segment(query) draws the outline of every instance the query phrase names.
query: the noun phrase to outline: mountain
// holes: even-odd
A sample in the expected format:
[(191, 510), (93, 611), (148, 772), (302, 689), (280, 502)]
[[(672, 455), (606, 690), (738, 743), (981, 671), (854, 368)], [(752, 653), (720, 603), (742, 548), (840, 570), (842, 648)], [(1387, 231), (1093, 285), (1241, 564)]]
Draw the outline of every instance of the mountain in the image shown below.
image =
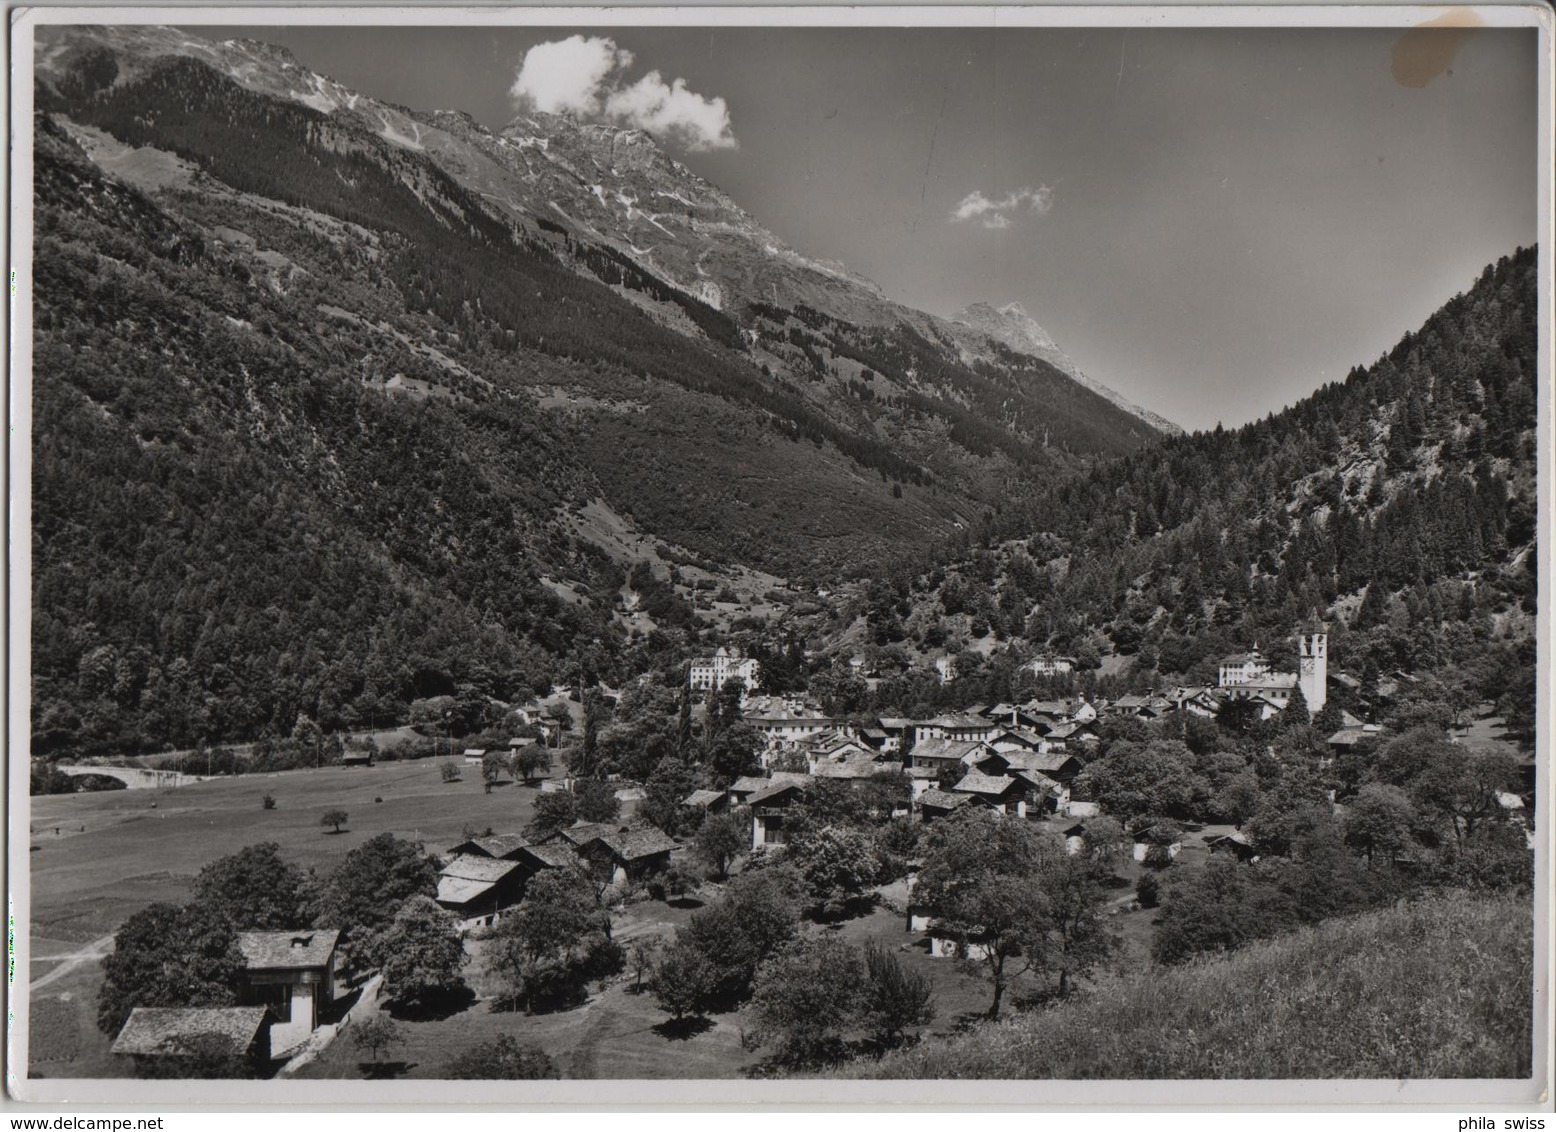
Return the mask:
[(970, 305), (952, 317), (953, 324), (965, 326), (1003, 344), (1013, 351), (1041, 359), (1163, 434), (1171, 436), (1184, 434), (1181, 427), (1161, 416), (1131, 403), (1112, 390), (1086, 376), (1040, 325), (1028, 315), (1018, 302), (997, 308), (982, 302)]
[[(739, 382), (763, 382), (769, 400), (788, 399), (779, 416), (823, 418), (875, 456), (864, 463), (905, 484), (932, 478), (966, 499), (933, 501), (940, 529), (949, 529), (963, 513), (957, 505), (1002, 496), (1009, 476), (1051, 471), (1074, 455), (1117, 454), (1156, 439), (1159, 430), (1040, 358), (1012, 353), (966, 358), (950, 323), (885, 300), (877, 287), (836, 264), (808, 258), (786, 246), (718, 189), (671, 158), (646, 134), (544, 114), (522, 115), (497, 134), (458, 111), (415, 112), (366, 98), (304, 68), (284, 50), (249, 42), (208, 43), (167, 27), (61, 30), (39, 55), (43, 82), (67, 113), (140, 146), (166, 147), (254, 190), (270, 191), (243, 155), (219, 151), (222, 133), (186, 116), (161, 115), (149, 126), (128, 104), (147, 95), (184, 102), (191, 89), (218, 78), (241, 90), (307, 111), (291, 116), (300, 152), (324, 147), (406, 169), (423, 164), (463, 189), (475, 208), (576, 275), (599, 280), (671, 332), (736, 355), (719, 359)], [(114, 73), (105, 87), (86, 93), (95, 66)], [(333, 189), (313, 206), (349, 212)], [(884, 458), (882, 448), (901, 454), (901, 462)]]
[(305, 717), (327, 728), (404, 720), (411, 700), (437, 695), (519, 699), (562, 678), (621, 679), (685, 655), (713, 612), (693, 609), (723, 585), (772, 618), (796, 597), (779, 575), (817, 581), (913, 553), (1043, 476), (1157, 441), (1158, 433), (1039, 359), (1006, 351), (966, 361), (948, 323), (892, 304), (842, 268), (801, 257), (640, 133), (532, 115), (495, 134), (457, 111), (415, 112), (357, 95), (264, 43), (205, 41), (170, 28), (40, 29), (36, 81), (33, 442), (34, 750), (120, 751), (287, 734)]
[(907, 562), (861, 585), (828, 629), (830, 650), (843, 655), (870, 648), (918, 656), (967, 649), (964, 702), (1010, 702), (1020, 659), (1048, 651), (1079, 656), (1084, 668), (1109, 659), (1103, 693), (1216, 680), (1216, 658), (1259, 642), (1279, 650), (1316, 608), (1329, 624), (1332, 671), (1445, 670), (1509, 712), (1515, 732), (1532, 736), (1536, 573), (1537, 251), (1527, 247), (1499, 260), (1385, 355), (1279, 413), (1243, 427), (1183, 436), (1061, 476), (1002, 507), (945, 547), (931, 570)]

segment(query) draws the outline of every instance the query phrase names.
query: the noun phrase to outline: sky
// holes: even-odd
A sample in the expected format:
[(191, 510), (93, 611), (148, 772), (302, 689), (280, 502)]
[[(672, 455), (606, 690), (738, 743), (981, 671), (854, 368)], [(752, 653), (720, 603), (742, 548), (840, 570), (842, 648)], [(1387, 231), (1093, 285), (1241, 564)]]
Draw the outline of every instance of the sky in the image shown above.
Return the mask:
[(1273, 412), (1379, 356), (1499, 257), (1537, 239), (1537, 45), (1533, 29), (1423, 32), (1447, 67), (1402, 72), (1396, 58), (1399, 29), (629, 28), (270, 28), (190, 29), (213, 38), (247, 36), (287, 46), (305, 65), (375, 97), (418, 109), (461, 108), (495, 130), (535, 103), (651, 129), (671, 154), (728, 193), (761, 223), (805, 255), (841, 261), (903, 303), (947, 317), (972, 302), (1019, 303), (1093, 379), (1189, 428), (1231, 427)]

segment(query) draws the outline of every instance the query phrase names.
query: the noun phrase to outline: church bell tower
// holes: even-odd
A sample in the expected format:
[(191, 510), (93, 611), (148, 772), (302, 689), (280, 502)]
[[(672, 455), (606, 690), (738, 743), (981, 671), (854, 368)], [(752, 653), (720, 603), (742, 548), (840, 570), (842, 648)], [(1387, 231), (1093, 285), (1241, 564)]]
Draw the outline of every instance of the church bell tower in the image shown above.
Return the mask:
[(1324, 708), (1327, 698), (1327, 634), (1325, 625), (1319, 620), (1315, 611), (1314, 618), (1299, 639), (1299, 685), (1310, 712), (1316, 714)]

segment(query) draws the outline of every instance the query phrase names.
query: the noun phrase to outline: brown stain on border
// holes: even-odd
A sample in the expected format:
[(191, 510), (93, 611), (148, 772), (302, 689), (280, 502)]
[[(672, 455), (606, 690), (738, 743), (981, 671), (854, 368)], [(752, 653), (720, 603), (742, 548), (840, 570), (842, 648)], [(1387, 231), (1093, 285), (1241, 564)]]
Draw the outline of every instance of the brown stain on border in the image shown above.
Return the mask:
[(1410, 88), (1422, 88), (1448, 69), (1457, 53), (1485, 22), (1472, 8), (1456, 7), (1435, 18), (1409, 29), (1396, 42), (1392, 50), (1391, 73), (1397, 84)]

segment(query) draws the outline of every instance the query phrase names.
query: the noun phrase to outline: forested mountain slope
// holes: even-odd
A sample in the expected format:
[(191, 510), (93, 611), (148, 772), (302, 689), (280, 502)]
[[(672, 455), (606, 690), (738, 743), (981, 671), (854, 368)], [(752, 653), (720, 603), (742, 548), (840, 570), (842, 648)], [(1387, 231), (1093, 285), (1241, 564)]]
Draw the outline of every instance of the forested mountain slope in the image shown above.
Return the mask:
[(877, 647), (941, 636), (952, 650), (991, 635), (1021, 652), (1077, 653), (1090, 662), (1113, 651), (1132, 657), (1133, 682), (1215, 678), (1214, 657), (1259, 643), (1277, 644), (1316, 609), (1330, 618), (1333, 662), (1352, 669), (1432, 668), (1496, 653), (1527, 676), (1531, 712), (1536, 552), (1536, 250), (1528, 247), (1500, 260), (1385, 356), (1279, 413), (1243, 428), (1187, 435), (1083, 470), (986, 515), (981, 527), (954, 541), (931, 571), (906, 566), (867, 587), (858, 608)]

